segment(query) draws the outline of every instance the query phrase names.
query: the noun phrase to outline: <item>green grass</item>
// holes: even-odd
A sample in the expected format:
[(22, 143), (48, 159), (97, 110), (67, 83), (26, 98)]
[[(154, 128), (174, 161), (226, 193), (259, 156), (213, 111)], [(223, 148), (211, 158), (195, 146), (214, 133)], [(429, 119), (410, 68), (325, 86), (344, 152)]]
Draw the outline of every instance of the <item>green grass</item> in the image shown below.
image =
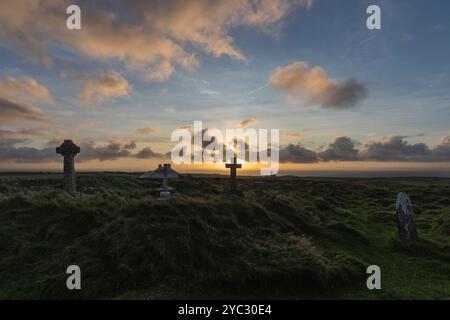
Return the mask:
[[(170, 201), (158, 201), (150, 190), (159, 186), (158, 182), (140, 180), (134, 174), (79, 174), (77, 187), (82, 193), (81, 198), (72, 198), (60, 190), (60, 174), (0, 174), (0, 299), (32, 298), (140, 298), (290, 298), (415, 299), (450, 299), (450, 179), (336, 179), (314, 178), (303, 179), (290, 177), (267, 179), (263, 187), (254, 184), (262, 178), (244, 178), (239, 181), (246, 198), (231, 198), (223, 195), (227, 180), (220, 177), (202, 177), (186, 175), (179, 181), (171, 184), (178, 192)], [(401, 244), (398, 239), (394, 213), (396, 194), (404, 190), (411, 198), (415, 209), (420, 241), (408, 246)], [(66, 290), (66, 267), (71, 264), (78, 264), (82, 271), (82, 291)], [(381, 266), (382, 290), (369, 291), (366, 287), (366, 267), (372, 264)]]

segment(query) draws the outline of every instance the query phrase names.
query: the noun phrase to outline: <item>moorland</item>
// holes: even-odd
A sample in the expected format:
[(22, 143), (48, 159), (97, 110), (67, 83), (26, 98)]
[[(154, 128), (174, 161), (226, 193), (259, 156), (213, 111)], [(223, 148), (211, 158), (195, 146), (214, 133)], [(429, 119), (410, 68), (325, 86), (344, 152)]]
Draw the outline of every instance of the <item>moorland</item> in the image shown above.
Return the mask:
[[(79, 173), (77, 179), (80, 197), (69, 196), (61, 190), (61, 175), (53, 173), (2, 173), (0, 177), (0, 299), (163, 299), (224, 298), (357, 299), (450, 299), (450, 179), (426, 178), (357, 178), (240, 177), (238, 183), (244, 194), (244, 198), (223, 195), (229, 181), (225, 176), (186, 175), (170, 184), (177, 192), (172, 199), (161, 202), (152, 190), (160, 186), (160, 182), (140, 179), (137, 173)], [(395, 217), (395, 197), (399, 191), (406, 192), (412, 199), (420, 241), (405, 245), (399, 240)], [(66, 290), (66, 267), (73, 264), (79, 265), (82, 273), (82, 290)], [(382, 290), (368, 290), (366, 286), (366, 267), (376, 264), (381, 268)]]

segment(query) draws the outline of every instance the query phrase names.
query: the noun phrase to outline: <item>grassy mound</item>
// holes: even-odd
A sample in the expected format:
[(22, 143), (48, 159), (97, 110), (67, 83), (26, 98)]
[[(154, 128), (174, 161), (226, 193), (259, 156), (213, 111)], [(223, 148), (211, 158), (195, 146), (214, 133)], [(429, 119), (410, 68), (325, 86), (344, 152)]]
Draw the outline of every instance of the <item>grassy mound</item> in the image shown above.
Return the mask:
[[(449, 191), (449, 183), (438, 183), (435, 192), (427, 195), (432, 202), (419, 205), (418, 222), (427, 231), (418, 233), (424, 239), (413, 247), (403, 248), (396, 241), (395, 222), (391, 208), (395, 200), (395, 190), (409, 189), (412, 199), (421, 188), (406, 181), (393, 181), (387, 188), (386, 183), (361, 180), (287, 179), (269, 179), (263, 188), (255, 187), (253, 178), (245, 178), (240, 181), (246, 199), (225, 197), (222, 193), (226, 185), (226, 179), (186, 177), (174, 185), (178, 193), (171, 201), (159, 201), (150, 192), (157, 184), (124, 174), (82, 174), (78, 180), (82, 196), (74, 199), (58, 189), (58, 179), (26, 177), (0, 183), (0, 298), (133, 298), (256, 297), (260, 298), (343, 297), (421, 297), (430, 293), (441, 298), (450, 295), (449, 286), (436, 288), (449, 283), (448, 263), (449, 259), (448, 206), (439, 195)], [(380, 293), (369, 292), (365, 289), (366, 267), (371, 264), (379, 264), (383, 271), (392, 272), (391, 262), (401, 266), (408, 260), (425, 271), (432, 269), (430, 290), (420, 291), (420, 282), (415, 288), (396, 287), (403, 277), (393, 280), (393, 288)], [(66, 290), (66, 267), (72, 264), (80, 265), (82, 272), (82, 291)]]

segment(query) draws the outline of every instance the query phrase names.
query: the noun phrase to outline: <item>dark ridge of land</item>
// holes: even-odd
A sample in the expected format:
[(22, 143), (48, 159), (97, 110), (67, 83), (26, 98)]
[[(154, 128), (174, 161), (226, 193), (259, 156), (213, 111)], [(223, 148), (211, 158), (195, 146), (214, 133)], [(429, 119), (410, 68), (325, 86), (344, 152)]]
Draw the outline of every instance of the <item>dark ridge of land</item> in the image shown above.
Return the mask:
[[(69, 298), (301, 298), (450, 299), (450, 178), (358, 178), (240, 177), (239, 184), (245, 195), (244, 199), (224, 196), (228, 181), (222, 176), (186, 174), (178, 181), (170, 183), (178, 192), (170, 201), (159, 201), (151, 190), (160, 187), (160, 182), (139, 179), (139, 173), (78, 173), (78, 188), (83, 195), (79, 198), (72, 198), (61, 191), (61, 173), (0, 173), (0, 299)], [(396, 196), (402, 190), (412, 198), (420, 240), (408, 246), (399, 243), (394, 213)], [(66, 290), (66, 266), (78, 264), (82, 271), (82, 291)], [(369, 291), (366, 287), (366, 267), (373, 264), (381, 267), (382, 290)]]

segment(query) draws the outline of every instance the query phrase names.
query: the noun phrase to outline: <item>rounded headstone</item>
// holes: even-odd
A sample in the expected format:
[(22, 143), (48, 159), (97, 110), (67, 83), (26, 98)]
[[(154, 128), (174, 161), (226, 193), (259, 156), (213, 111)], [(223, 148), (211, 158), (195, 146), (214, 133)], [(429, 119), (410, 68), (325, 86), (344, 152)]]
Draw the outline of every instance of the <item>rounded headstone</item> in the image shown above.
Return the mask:
[(415, 217), (413, 209), (412, 204), (408, 196), (404, 192), (400, 192), (397, 197), (396, 208), (397, 226), (398, 224), (399, 235), (402, 241), (406, 241), (406, 242), (418, 240), (418, 236), (416, 227), (415, 222)]

